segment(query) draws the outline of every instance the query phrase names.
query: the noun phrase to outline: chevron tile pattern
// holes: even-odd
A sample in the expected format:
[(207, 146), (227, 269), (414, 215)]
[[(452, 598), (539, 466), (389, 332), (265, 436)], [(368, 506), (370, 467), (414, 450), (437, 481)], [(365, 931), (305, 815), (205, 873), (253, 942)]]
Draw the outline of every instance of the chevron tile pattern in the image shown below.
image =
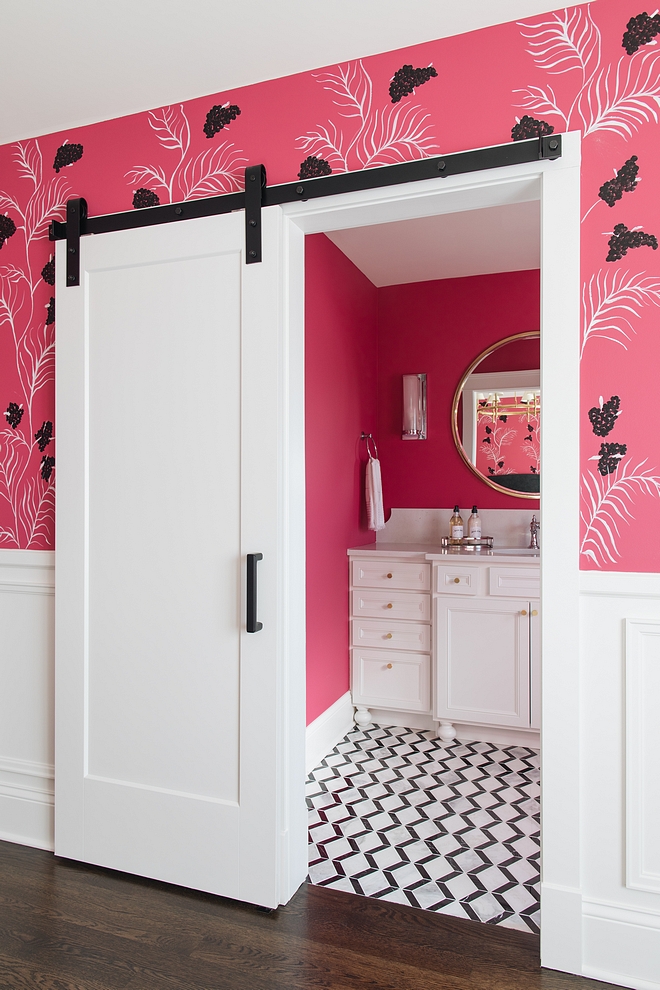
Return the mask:
[(526, 747), (501, 748), (488, 742), (444, 744), (428, 732), (400, 728), (375, 726), (369, 729), (352, 731), (308, 777), (307, 798), (309, 813), (309, 875), (311, 883), (479, 921), (537, 933), (539, 929), (539, 753)]

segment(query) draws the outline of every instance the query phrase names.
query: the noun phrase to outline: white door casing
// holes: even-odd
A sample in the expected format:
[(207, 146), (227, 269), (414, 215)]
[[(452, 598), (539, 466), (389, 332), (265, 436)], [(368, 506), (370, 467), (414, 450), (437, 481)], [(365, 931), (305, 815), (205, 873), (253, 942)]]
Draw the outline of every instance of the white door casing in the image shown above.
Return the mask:
[[(564, 134), (562, 159), (552, 162), (546, 161), (377, 189), (283, 206), (288, 234), (322, 232), (535, 200), (541, 204), (541, 385), (544, 407), (542, 506), (541, 604), (542, 692), (542, 811), (541, 958), (543, 966), (580, 974), (582, 969), (582, 902), (580, 860), (580, 700), (579, 637), (579, 453), (577, 425), (579, 418), (580, 267), (580, 133)], [(302, 339), (304, 332), (301, 301), (304, 297), (304, 274), (300, 266), (288, 265), (288, 293), (297, 303), (291, 312), (299, 312), (298, 325), (290, 328), (291, 339)]]
[[(59, 425), (56, 578), (56, 854), (273, 907), (288, 899), (305, 875), (305, 857), (289, 858), (289, 828), (305, 833), (298, 807), (303, 802), (304, 733), (303, 690), (291, 695), (283, 617), (288, 611), (288, 589), (281, 579), (287, 555), (286, 453), (280, 438), (288, 414), (282, 355), (287, 353), (281, 271), (281, 211), (276, 207), (263, 211), (264, 264), (245, 266), (243, 213), (82, 238), (80, 288), (64, 285), (64, 243), (58, 244), (57, 419)], [(259, 551), (259, 634), (245, 632), (245, 557)], [(300, 736), (300, 746), (292, 745), (287, 733)]]

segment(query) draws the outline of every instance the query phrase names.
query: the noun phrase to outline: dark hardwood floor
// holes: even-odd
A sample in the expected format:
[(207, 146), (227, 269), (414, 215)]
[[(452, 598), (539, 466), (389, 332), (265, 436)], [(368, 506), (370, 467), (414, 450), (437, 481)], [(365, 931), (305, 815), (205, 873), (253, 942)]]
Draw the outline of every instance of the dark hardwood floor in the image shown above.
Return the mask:
[(0, 842), (0, 987), (21, 990), (303, 990), (326, 988), (333, 990), (528, 990), (585, 990), (608, 985), (539, 968), (538, 937), (311, 886), (303, 886), (288, 905), (270, 914), (232, 901), (60, 859), (47, 852)]

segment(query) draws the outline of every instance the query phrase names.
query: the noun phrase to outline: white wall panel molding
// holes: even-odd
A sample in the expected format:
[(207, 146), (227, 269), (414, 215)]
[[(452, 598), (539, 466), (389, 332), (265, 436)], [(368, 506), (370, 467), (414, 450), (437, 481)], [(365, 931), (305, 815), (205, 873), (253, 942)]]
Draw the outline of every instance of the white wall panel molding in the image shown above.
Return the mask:
[(580, 638), (582, 750), (581, 790), (584, 854), (582, 868), (583, 907), (582, 928), (584, 976), (640, 990), (660, 990), (660, 837), (657, 824), (660, 813), (660, 731), (657, 712), (660, 705), (660, 574), (591, 571), (580, 574), (581, 624)]
[(338, 743), (354, 726), (353, 718), (354, 712), (350, 692), (346, 692), (335, 702), (312, 722), (306, 727), (306, 773), (310, 773), (334, 748)]
[(2, 632), (2, 649), (0, 653), (0, 680), (4, 689), (0, 697), (0, 839), (48, 849), (53, 849), (53, 657), (54, 553), (49, 551), (0, 550), (0, 628)]
[(626, 672), (626, 717), (625, 726), (626, 760), (626, 887), (660, 893), (660, 835), (658, 827), (660, 814), (660, 616), (655, 620), (627, 619), (625, 660)]

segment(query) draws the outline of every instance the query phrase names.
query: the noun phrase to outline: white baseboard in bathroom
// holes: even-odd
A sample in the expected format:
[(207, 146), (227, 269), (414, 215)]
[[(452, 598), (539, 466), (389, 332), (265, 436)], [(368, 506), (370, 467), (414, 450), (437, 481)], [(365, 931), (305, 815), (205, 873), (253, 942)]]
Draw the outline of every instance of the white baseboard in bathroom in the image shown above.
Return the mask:
[[(524, 746), (534, 749), (540, 749), (540, 735), (537, 731), (521, 729), (472, 724), (462, 724), (456, 721), (457, 739), (461, 742), (474, 742), (481, 741), (493, 743), (500, 746)], [(417, 713), (404, 713), (370, 708), (373, 724), (391, 727), (393, 726), (430, 731), (435, 733), (438, 724), (430, 715)]]
[(347, 692), (312, 722), (306, 727), (306, 773), (311, 772), (334, 748), (337, 744), (354, 726), (353, 718), (354, 712), (350, 692)]

